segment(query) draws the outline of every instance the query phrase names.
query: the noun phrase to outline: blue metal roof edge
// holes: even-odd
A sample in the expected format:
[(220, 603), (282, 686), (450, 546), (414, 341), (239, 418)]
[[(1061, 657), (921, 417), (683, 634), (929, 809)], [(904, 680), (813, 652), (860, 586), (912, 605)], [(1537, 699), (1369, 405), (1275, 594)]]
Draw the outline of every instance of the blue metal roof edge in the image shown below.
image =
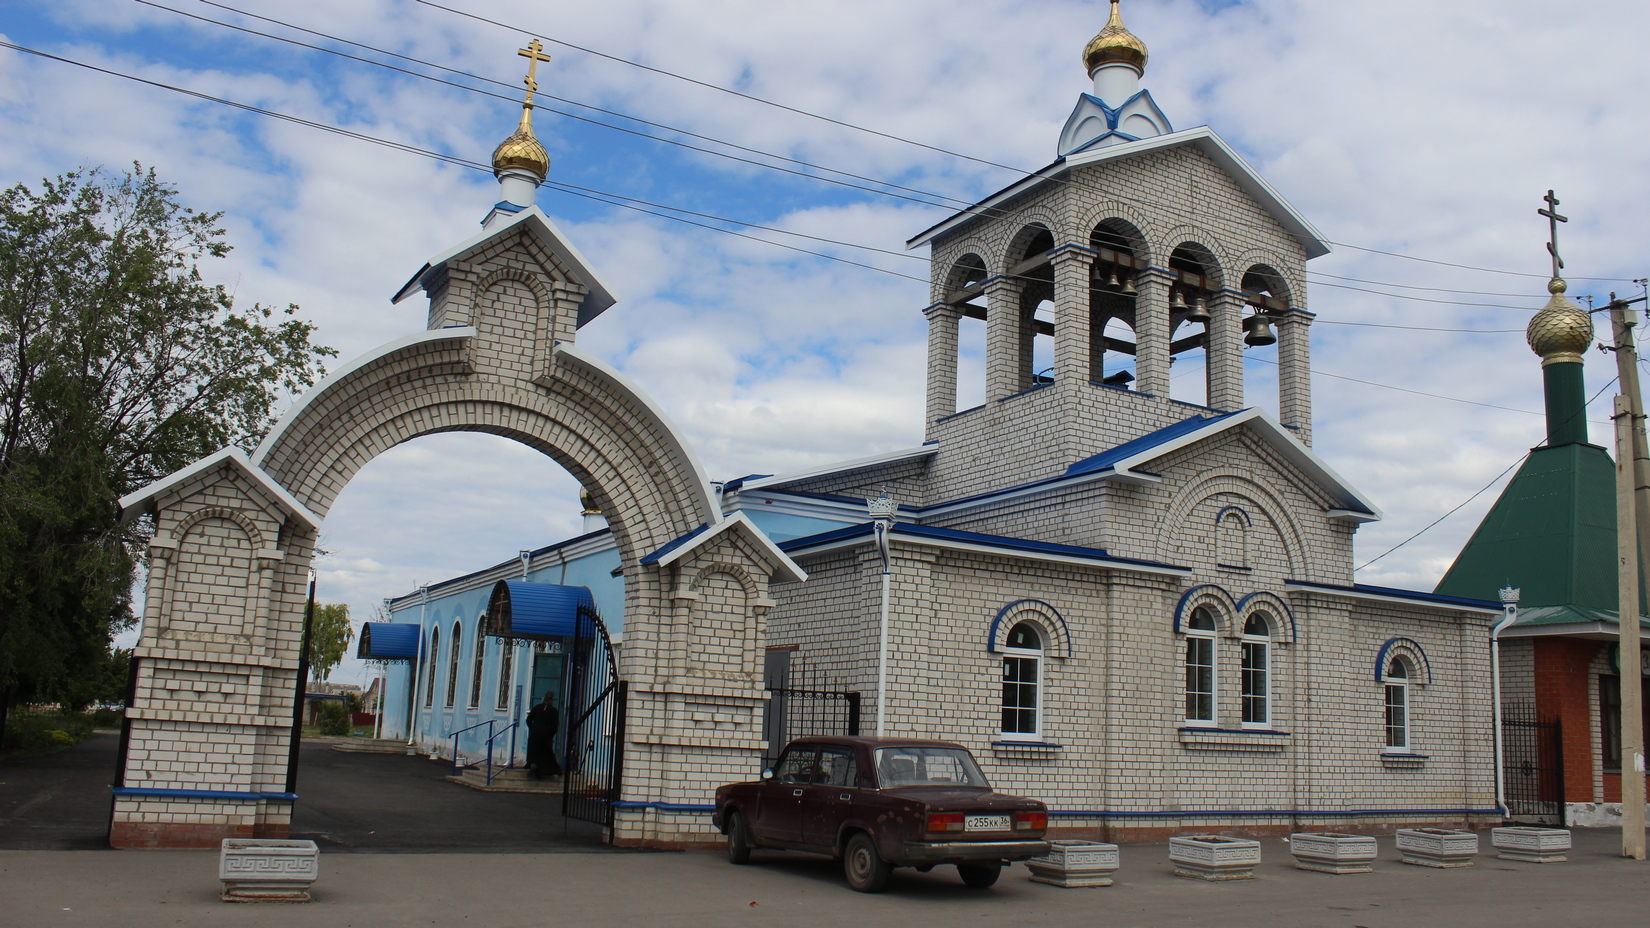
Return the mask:
[(1067, 476), (1105, 470), (1110, 468), (1117, 462), (1161, 444), (1174, 440), (1235, 415), (1236, 411), (1213, 416), (1196, 415), (1134, 439), (1092, 456), (1073, 463), (1065, 472)]
[(710, 524), (703, 524), (697, 528), (669, 542), (660, 548), (640, 559), (640, 563), (645, 565), (657, 563), (661, 558), (709, 530)]
[[(892, 534), (967, 542), (1017, 551), (1056, 554), (1124, 565), (1134, 565), (1181, 570), (1188, 569), (1165, 563), (1110, 555), (1103, 549), (1067, 545), (906, 523), (894, 523)], [(868, 537), (872, 534), (872, 523), (868, 522), (796, 539), (783, 543), (778, 547), (787, 552), (814, 547), (864, 535)]]
[(738, 489), (746, 482), (752, 480), (765, 478), (775, 476), (771, 474), (763, 474), (753, 473), (725, 482), (723, 485), (724, 491)]
[(1329, 584), (1290, 579), (1284, 583), (1304, 587), (1343, 592), (1354, 592), (1388, 596), (1447, 605), (1462, 606), (1477, 609), (1492, 609), (1499, 612), (1503, 607), (1501, 603), (1418, 591), (1381, 587), (1363, 584), (1354, 584), (1350, 586)]
[[(444, 588), (468, 581), (474, 578), (512, 564), (519, 564), (521, 560), (517, 558), (508, 560), (430, 585), (426, 588), (431, 595)], [(603, 528), (530, 551), (529, 558), (536, 559), (542, 555), (606, 534), (611, 534), (611, 528)], [(392, 597), (392, 603), (418, 595), (416, 591), (397, 597)]]

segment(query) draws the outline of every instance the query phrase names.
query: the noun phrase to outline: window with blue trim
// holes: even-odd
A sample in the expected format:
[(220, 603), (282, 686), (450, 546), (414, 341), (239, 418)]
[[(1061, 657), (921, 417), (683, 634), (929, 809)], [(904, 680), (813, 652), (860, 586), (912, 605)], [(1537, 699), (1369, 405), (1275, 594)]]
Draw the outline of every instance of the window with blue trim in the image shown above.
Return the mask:
[(1041, 697), (1040, 668), (1043, 647), (1042, 636), (1032, 623), (1022, 622), (1012, 627), (1008, 635), (1002, 660), (1001, 736), (1003, 740), (1035, 741), (1040, 739), (1040, 709)]
[(454, 621), (452, 639), (449, 645), (449, 663), (446, 682), (444, 706), (451, 709), (455, 703), (457, 680), (460, 664), (460, 656), (462, 637), (461, 622)]
[(1394, 657), (1389, 663), (1383, 679), (1385, 714), (1385, 750), (1389, 752), (1408, 752), (1410, 748), (1410, 711), (1408, 685), (1410, 675), (1405, 661), (1400, 657)]
[(1185, 624), (1186, 645), (1184, 662), (1185, 670), (1185, 724), (1196, 726), (1216, 726), (1215, 671), (1215, 622), (1213, 614), (1208, 608), (1200, 606), (1193, 609)]
[(1269, 706), (1271, 626), (1267, 614), (1257, 612), (1250, 615), (1245, 624), (1241, 646), (1241, 690), (1242, 726), (1254, 728), (1267, 728), (1270, 724)]

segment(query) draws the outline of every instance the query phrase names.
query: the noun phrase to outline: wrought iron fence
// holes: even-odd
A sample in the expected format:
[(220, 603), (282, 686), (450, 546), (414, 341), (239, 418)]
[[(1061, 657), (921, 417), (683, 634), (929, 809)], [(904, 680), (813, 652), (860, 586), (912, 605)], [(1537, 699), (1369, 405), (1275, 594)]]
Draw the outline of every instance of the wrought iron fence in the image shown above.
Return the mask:
[(1531, 704), (1515, 704), (1504, 707), (1502, 721), (1504, 791), (1509, 815), (1514, 818), (1535, 823), (1564, 825), (1565, 815), (1561, 721), (1559, 716), (1542, 719)]
[(818, 735), (860, 735), (861, 698), (859, 693), (834, 688), (828, 677), (811, 671), (799, 660), (787, 660), (777, 662), (770, 660), (765, 676), (765, 688), (769, 701), (764, 717), (764, 738), (768, 742), (763, 765), (772, 766), (788, 741), (800, 737)]
[(610, 638), (600, 616), (587, 606), (579, 607), (568, 663), (569, 678), (563, 766), (563, 815), (611, 828), (622, 782), (625, 717), (627, 686), (619, 677)]

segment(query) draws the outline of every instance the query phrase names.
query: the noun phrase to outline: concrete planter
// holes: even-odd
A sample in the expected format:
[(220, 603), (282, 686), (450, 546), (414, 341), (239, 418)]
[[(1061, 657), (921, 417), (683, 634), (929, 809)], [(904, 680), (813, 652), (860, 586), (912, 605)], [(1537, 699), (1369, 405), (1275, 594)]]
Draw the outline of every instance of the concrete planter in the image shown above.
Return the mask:
[(221, 900), (231, 902), (310, 902), (309, 887), (318, 877), (318, 847), (314, 841), (304, 840), (226, 838), (220, 846), (219, 875), (223, 885)]
[(1117, 845), (1077, 840), (1053, 840), (1048, 855), (1026, 860), (1033, 881), (1068, 888), (1110, 886), (1113, 882), (1111, 875), (1120, 867), (1120, 854)]
[(1335, 874), (1367, 873), (1372, 871), (1371, 863), (1377, 858), (1377, 843), (1373, 837), (1331, 832), (1316, 833), (1298, 833), (1290, 836), (1290, 849), (1298, 869)]
[(1417, 828), (1413, 829), (1399, 829), (1396, 834), (1397, 847), (1404, 863), (1429, 867), (1447, 869), (1472, 867), (1472, 859), (1478, 852), (1479, 837), (1475, 832), (1435, 828)]
[(1170, 838), (1170, 860), (1175, 866), (1175, 875), (1211, 881), (1231, 881), (1253, 879), (1253, 869), (1261, 861), (1261, 849), (1258, 841), (1215, 835), (1197, 835)]
[(1571, 832), (1565, 829), (1520, 826), (1492, 828), (1492, 844), (1498, 851), (1497, 857), (1501, 859), (1541, 863), (1567, 861), (1567, 853), (1571, 848)]

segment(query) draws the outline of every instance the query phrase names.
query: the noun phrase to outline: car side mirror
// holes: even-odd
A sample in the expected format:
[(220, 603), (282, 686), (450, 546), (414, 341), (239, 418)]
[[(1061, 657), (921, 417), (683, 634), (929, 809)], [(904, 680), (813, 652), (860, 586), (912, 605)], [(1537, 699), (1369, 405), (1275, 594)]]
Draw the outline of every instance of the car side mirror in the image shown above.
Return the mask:
[(775, 772), (771, 767), (762, 769), (760, 775), (760, 779), (765, 782), (772, 780), (775, 776)]

